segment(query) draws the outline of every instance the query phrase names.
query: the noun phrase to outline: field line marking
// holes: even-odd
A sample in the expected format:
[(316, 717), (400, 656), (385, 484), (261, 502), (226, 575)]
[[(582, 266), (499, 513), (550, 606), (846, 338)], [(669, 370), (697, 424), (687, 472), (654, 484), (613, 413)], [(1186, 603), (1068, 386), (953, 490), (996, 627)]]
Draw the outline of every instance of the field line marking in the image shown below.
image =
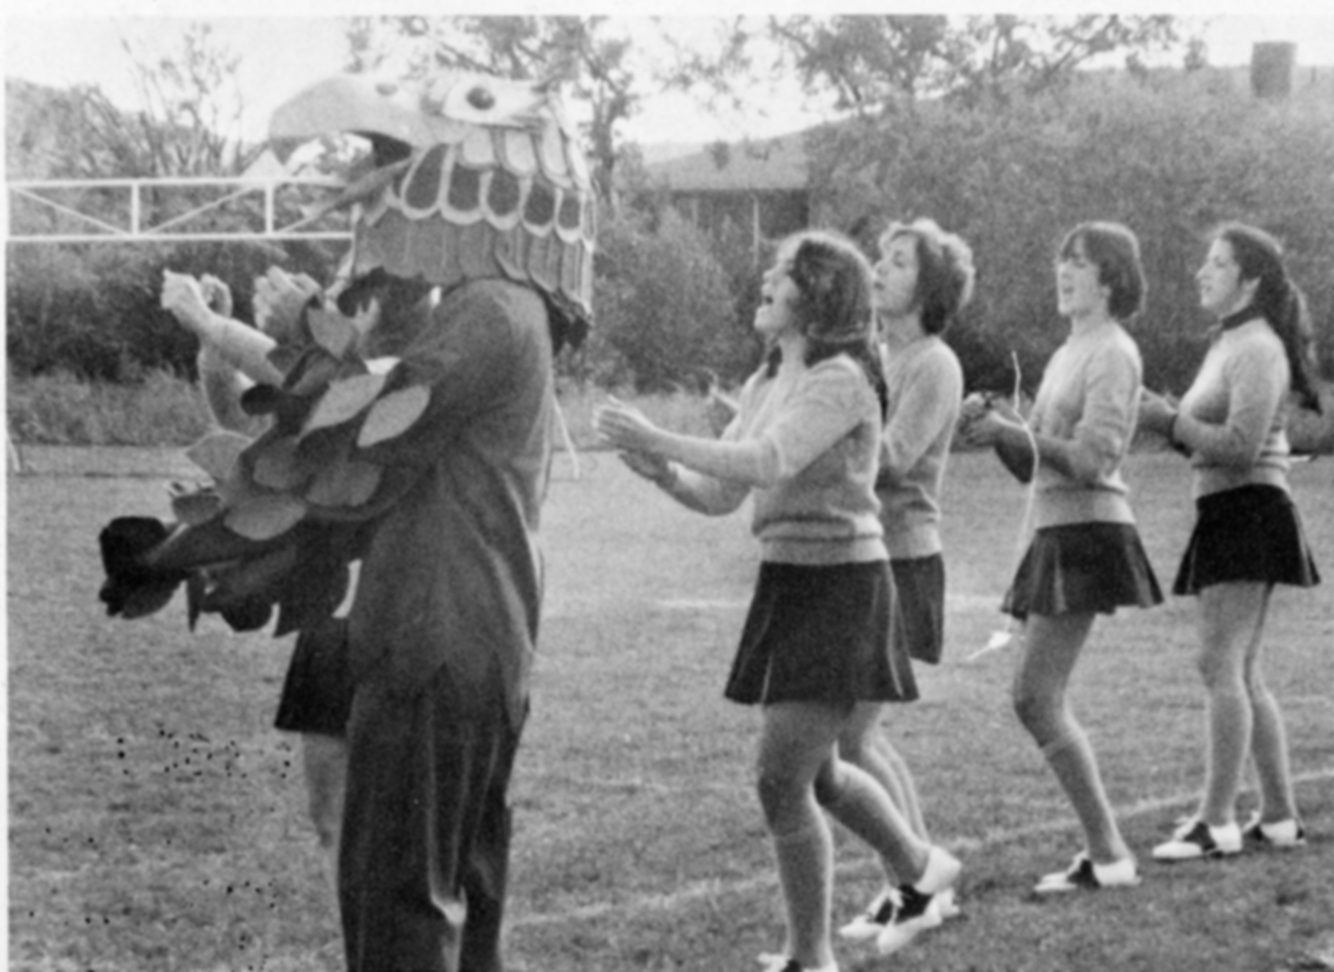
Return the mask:
[(750, 599), (686, 598), (672, 598), (658, 600), (655, 606), (661, 609), (672, 610), (722, 610), (726, 611), (747, 609), (750, 604)]
[[(751, 605), (751, 597), (741, 598), (690, 598), (680, 597), (660, 599), (654, 603), (658, 608), (670, 610), (745, 610)], [(946, 594), (947, 607), (968, 611), (979, 611), (994, 609), (995, 613), (1000, 614), (1001, 595), (997, 594)]]
[[(564, 782), (579, 790), (593, 789), (598, 790), (676, 794), (681, 792), (681, 787), (675, 784), (642, 777), (617, 777), (597, 778), (583, 777), (581, 778), (562, 778)], [(694, 784), (691, 788), (692, 793), (750, 794), (754, 786), (738, 782), (717, 782), (713, 783)]]
[[(677, 891), (664, 894), (649, 894), (615, 902), (600, 902), (563, 911), (515, 916), (510, 923), (511, 927), (539, 927), (553, 924), (594, 919), (621, 912), (671, 911), (695, 901), (731, 894), (745, 893), (771, 889), (777, 885), (775, 874), (767, 873), (740, 880), (709, 879), (694, 882)], [(974, 852), (987, 846), (1038, 835), (1072, 829), (1079, 825), (1072, 816), (1059, 819), (1052, 819), (1024, 827), (987, 832), (981, 839), (967, 838), (945, 839), (942, 844), (952, 850)], [(1148, 798), (1114, 810), (1118, 819), (1126, 819), (1188, 803), (1198, 798), (1198, 790), (1166, 797)], [(835, 873), (843, 876), (874, 872), (878, 865), (872, 857), (837, 863)], [(1334, 780), (1334, 766), (1293, 776), (1294, 785)]]

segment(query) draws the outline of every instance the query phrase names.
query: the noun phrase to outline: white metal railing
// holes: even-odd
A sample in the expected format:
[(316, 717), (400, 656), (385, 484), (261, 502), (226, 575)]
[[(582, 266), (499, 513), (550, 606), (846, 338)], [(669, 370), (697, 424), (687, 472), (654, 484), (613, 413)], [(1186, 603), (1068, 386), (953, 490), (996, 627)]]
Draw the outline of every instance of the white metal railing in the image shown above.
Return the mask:
[[(241, 177), (116, 178), (79, 180), (18, 180), (5, 183), (8, 193), (6, 242), (84, 243), (93, 242), (185, 242), (249, 239), (278, 240), (350, 240), (351, 231), (311, 227), (326, 215), (322, 212), (304, 213), (295, 220), (280, 223), (276, 198), (279, 188), (305, 186), (332, 189), (342, 184), (338, 180), (315, 177)], [(145, 218), (144, 191), (160, 191), (175, 188), (197, 192), (213, 187), (226, 194), (155, 223)], [(190, 223), (262, 193), (262, 228), (243, 227), (203, 230), (185, 228)], [(83, 232), (27, 232), (15, 226), (16, 200), (49, 213), (58, 214), (87, 229)], [(109, 221), (104, 203), (95, 212), (79, 206), (77, 201), (67, 204), (52, 195), (76, 193), (81, 190), (108, 190), (125, 192), (125, 201), (118, 214), (124, 216), (123, 225)]]

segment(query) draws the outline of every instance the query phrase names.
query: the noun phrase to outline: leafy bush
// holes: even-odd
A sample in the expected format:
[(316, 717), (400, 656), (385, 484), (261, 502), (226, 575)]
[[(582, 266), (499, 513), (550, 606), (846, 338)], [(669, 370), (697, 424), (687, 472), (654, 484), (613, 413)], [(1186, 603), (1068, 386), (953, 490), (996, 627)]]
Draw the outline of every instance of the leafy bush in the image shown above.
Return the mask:
[(749, 353), (755, 339), (748, 333), (739, 336), (733, 293), (707, 239), (673, 212), (667, 211), (652, 231), (644, 219), (634, 214), (614, 216), (600, 227), (595, 290), (597, 325), (588, 345), (589, 378), (604, 386), (629, 385), (639, 392), (666, 391), (678, 386), (695, 387), (704, 374), (733, 370), (735, 361)]
[(131, 245), (116, 243), (58, 245), (10, 242), (7, 254), (6, 337), (10, 369), (19, 376), (64, 372), (99, 381), (135, 381), (154, 369), (192, 375), (197, 341), (160, 308), (160, 285), (164, 268), (196, 275), (211, 273), (232, 287), (237, 317), (250, 320), (253, 279), (275, 264), (328, 281), (337, 258), (337, 249), (326, 244), (289, 244), (285, 246), (240, 241), (232, 242)]
[(763, 352), (763, 341), (754, 333), (754, 316), (760, 301), (763, 270), (771, 264), (779, 241), (768, 241), (758, 254), (754, 250), (750, 228), (728, 221), (710, 240), (711, 249), (725, 275), (732, 298), (732, 315), (719, 359), (713, 367), (724, 385), (735, 386), (743, 382), (758, 365)]
[(35, 377), (10, 380), (7, 390), (7, 415), (10, 432), (18, 442), (75, 445), (186, 445), (199, 439), (208, 428), (207, 409), (194, 384), (159, 369), (134, 382), (91, 382), (60, 370)]

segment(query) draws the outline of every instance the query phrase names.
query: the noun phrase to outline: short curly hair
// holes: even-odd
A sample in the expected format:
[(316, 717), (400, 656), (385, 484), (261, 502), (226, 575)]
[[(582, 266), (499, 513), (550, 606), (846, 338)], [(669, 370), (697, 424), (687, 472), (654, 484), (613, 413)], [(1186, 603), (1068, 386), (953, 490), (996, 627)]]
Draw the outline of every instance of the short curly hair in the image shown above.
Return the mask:
[(880, 236), (878, 246), (883, 253), (893, 241), (901, 237), (910, 236), (915, 240), (918, 266), (918, 275), (914, 300), (919, 309), (922, 329), (927, 334), (942, 334), (971, 299), (976, 275), (971, 248), (959, 235), (945, 232), (933, 219), (920, 218), (911, 222), (893, 222)]

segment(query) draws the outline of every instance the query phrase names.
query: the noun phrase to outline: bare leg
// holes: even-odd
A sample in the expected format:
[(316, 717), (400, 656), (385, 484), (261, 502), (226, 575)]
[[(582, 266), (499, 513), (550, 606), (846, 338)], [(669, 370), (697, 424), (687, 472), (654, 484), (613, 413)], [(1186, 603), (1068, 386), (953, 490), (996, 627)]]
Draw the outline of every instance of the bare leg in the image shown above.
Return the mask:
[(882, 730), (875, 735), (874, 744), (876, 752), (882, 762), (890, 767), (891, 771), (897, 782), (897, 795), (895, 801), (907, 820), (915, 836), (926, 843), (930, 843), (930, 839), (913, 778), (905, 760), (889, 740)]
[[(855, 707), (850, 720), (839, 736), (838, 749), (840, 758), (868, 773), (883, 787), (895, 806), (905, 818), (914, 836), (928, 844), (930, 840), (913, 780), (906, 763), (889, 741), (881, 724), (884, 707), (881, 703), (859, 703)], [(887, 883), (892, 886), (901, 882), (892, 871), (886, 874)]]
[(833, 961), (829, 930), (829, 915), (831, 903), (833, 855), (831, 835), (814, 797), (814, 780), (821, 764), (830, 757), (836, 735), (835, 718), (822, 706), (789, 703), (765, 706), (758, 770), (758, 794), (773, 843), (785, 905), (787, 928), (787, 954), (804, 966), (818, 968)]
[[(1213, 828), (1235, 823), (1235, 803), (1244, 775), (1246, 756), (1253, 751), (1256, 722), (1264, 723), (1259, 730), (1261, 750), (1257, 755), (1257, 768), (1266, 802), (1272, 793), (1279, 810), (1291, 807), (1291, 792), (1281, 718), (1271, 696), (1258, 679), (1259, 646), (1270, 591), (1269, 584), (1248, 582), (1213, 585), (1200, 592), (1201, 651), (1197, 663), (1208, 694), (1207, 713), (1208, 737), (1207, 775), (1200, 817)], [(1265, 712), (1256, 718), (1251, 680), (1257, 680)]]
[(1095, 756), (1084, 732), (1069, 709), (1066, 696), (1069, 680), (1093, 624), (1093, 614), (1050, 616), (1033, 615), (1028, 617), (1022, 651), (1013, 683), (1013, 699), (1017, 715), (1039, 747), (1077, 813), (1086, 835), (1090, 857), (1095, 863), (1106, 864), (1132, 856), (1118, 829), (1098, 771)]
[(766, 706), (759, 760), (758, 792), (774, 845), (788, 916), (788, 954), (804, 966), (817, 968), (832, 962), (829, 915), (832, 890), (832, 840), (820, 807), (821, 803), (842, 823), (873, 847), (896, 872), (917, 879), (926, 867), (929, 848), (916, 838), (881, 786), (868, 774), (837, 759), (835, 743), (848, 717), (841, 708), (813, 703), (784, 703)]
[(1292, 785), (1285, 730), (1281, 712), (1276, 699), (1265, 685), (1255, 686), (1251, 696), (1253, 711), (1251, 751), (1257, 774), (1261, 798), (1261, 818), (1266, 824), (1279, 822), (1297, 818), (1296, 807)]
[(1272, 590), (1267, 590), (1253, 638), (1247, 650), (1244, 669), (1245, 682), (1252, 709), (1251, 755), (1256, 768), (1261, 798), (1261, 817), (1265, 823), (1274, 823), (1296, 819), (1297, 813), (1293, 790), (1285, 729), (1281, 710), (1276, 698), (1265, 683), (1262, 672), (1263, 644), (1263, 629)]

